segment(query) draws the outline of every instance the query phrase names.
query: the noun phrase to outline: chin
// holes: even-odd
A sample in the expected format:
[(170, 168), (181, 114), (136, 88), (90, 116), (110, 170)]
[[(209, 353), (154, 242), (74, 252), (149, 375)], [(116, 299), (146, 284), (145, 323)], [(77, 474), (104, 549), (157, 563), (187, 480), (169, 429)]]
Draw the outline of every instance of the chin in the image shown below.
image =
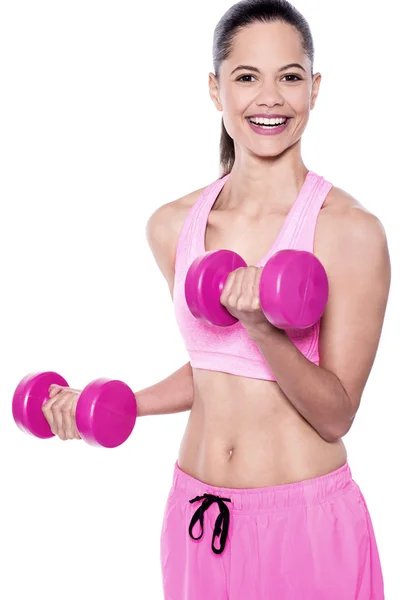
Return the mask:
[(272, 158), (276, 158), (280, 156), (286, 151), (287, 151), (289, 147), (285, 146), (287, 147), (281, 148), (276, 148), (276, 150), (272, 149), (268, 151), (262, 152), (254, 150), (253, 149), (252, 154), (258, 158), (263, 159)]

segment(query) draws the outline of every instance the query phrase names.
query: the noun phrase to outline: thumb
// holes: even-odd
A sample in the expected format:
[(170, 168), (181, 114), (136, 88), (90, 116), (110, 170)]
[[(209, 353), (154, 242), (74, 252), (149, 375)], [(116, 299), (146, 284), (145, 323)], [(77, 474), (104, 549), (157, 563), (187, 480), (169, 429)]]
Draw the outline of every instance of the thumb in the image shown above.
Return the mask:
[(48, 390), (50, 399), (51, 398), (53, 397), (60, 391), (61, 387), (61, 386), (54, 384), (50, 385), (50, 386)]

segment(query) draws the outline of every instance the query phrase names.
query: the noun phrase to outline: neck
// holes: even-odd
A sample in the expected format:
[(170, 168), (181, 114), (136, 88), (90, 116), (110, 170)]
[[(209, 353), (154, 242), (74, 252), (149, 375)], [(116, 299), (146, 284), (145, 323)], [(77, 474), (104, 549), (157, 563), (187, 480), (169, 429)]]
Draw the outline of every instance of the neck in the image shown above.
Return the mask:
[(255, 162), (254, 157), (246, 156), (244, 161), (239, 156), (235, 163), (224, 187), (219, 207), (229, 210), (239, 210), (243, 214), (250, 216), (258, 216), (269, 212), (289, 210), (298, 194), (305, 180), (308, 170), (301, 159), (291, 163), (283, 160), (268, 161), (257, 159)]

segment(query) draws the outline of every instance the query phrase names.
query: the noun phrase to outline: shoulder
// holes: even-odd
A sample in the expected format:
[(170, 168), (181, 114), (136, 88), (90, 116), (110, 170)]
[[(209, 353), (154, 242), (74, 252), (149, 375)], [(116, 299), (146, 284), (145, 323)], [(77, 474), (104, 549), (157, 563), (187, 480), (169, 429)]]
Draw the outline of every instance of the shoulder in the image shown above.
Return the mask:
[(387, 242), (385, 230), (379, 218), (368, 210), (353, 196), (342, 189), (334, 186), (328, 194), (320, 213), (315, 235), (315, 253), (322, 262), (328, 265), (339, 261), (351, 259), (361, 261), (369, 260), (374, 254), (387, 254)]
[(176, 249), (180, 231), (187, 215), (192, 207), (207, 187), (205, 186), (187, 194), (175, 200), (164, 204), (155, 210), (148, 219), (146, 226), (146, 237), (155, 260), (161, 272), (167, 280), (172, 295)]
[(146, 234), (148, 241), (151, 246), (156, 246), (161, 243), (169, 245), (176, 241), (185, 219), (189, 211), (206, 188), (205, 187), (194, 191), (175, 200), (164, 204), (155, 210), (151, 215), (146, 224)]

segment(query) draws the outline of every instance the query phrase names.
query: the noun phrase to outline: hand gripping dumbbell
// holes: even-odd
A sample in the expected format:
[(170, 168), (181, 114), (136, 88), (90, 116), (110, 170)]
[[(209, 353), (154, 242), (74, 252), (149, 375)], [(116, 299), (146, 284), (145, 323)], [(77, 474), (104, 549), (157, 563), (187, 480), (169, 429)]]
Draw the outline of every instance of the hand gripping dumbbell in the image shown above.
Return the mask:
[[(81, 438), (91, 445), (112, 448), (119, 446), (129, 437), (135, 425), (137, 414), (137, 405), (135, 395), (129, 387), (121, 381), (103, 378), (95, 380), (87, 385), (80, 394), (76, 408), (76, 425)], [(69, 387), (65, 379), (55, 372), (30, 373), (22, 379), (15, 390), (12, 403), (12, 411), (15, 422), (22, 431), (43, 439), (54, 437), (49, 425), (42, 412), (42, 406), (49, 398), (49, 387), (53, 384)]]
[[(327, 303), (329, 291), (327, 274), (323, 266), (313, 253), (305, 251), (285, 249), (275, 253), (266, 263), (261, 274), (259, 293), (261, 308), (269, 322), (279, 329), (305, 329), (315, 324), (323, 314)], [(229, 250), (208, 251), (195, 259), (189, 268), (185, 281), (185, 294), (187, 305), (193, 316), (210, 324), (221, 326), (231, 326), (239, 321), (221, 304), (220, 300), (223, 289), (230, 272), (248, 265), (237, 253)]]

